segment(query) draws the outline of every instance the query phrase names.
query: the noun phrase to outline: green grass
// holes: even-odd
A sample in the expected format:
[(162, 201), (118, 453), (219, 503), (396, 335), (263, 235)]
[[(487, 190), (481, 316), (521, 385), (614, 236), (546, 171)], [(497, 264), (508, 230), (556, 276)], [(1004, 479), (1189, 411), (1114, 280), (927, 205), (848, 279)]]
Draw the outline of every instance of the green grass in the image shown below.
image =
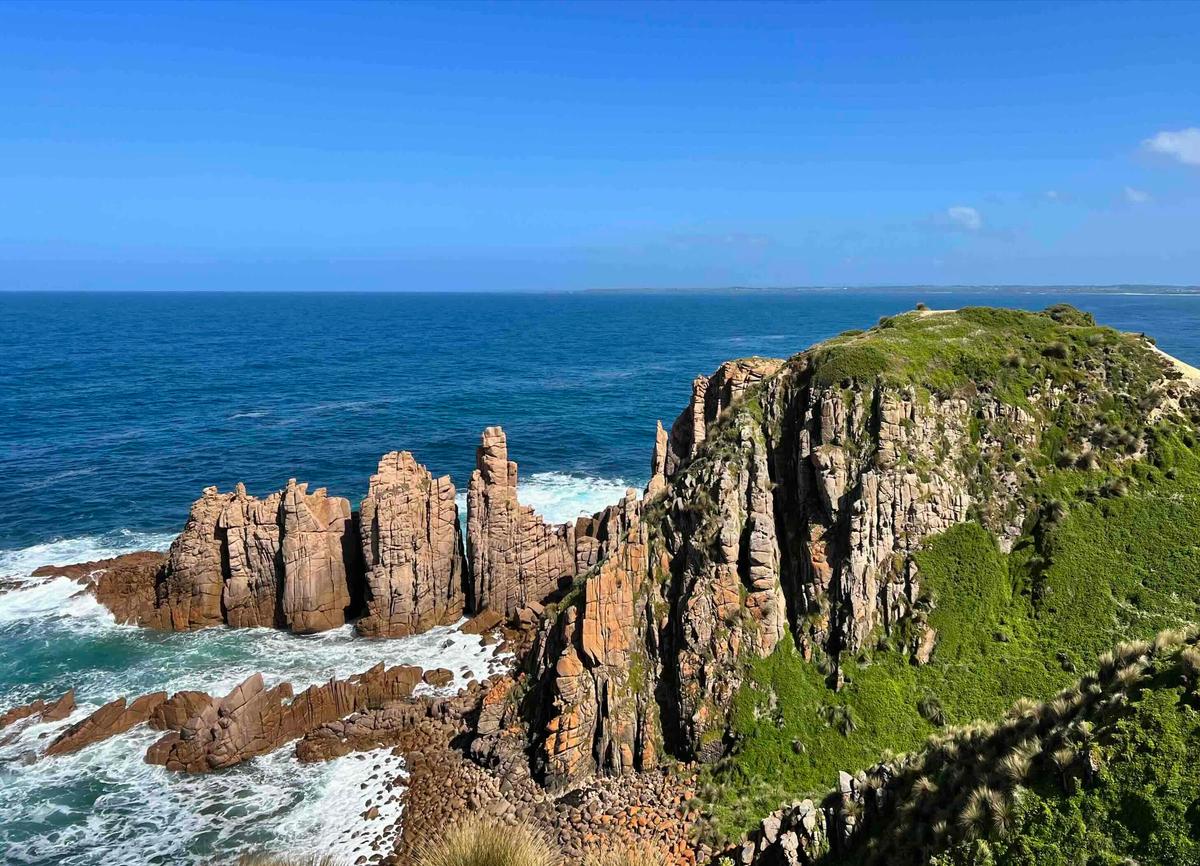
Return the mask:
[(931, 861), (932, 866), (1118, 866), (1197, 866), (1200, 862), (1200, 716), (1177, 686), (1143, 691), (1126, 717), (1117, 722), (1099, 747), (1100, 770), (1097, 779), (1068, 793), (1056, 779), (1043, 776), (1019, 802), (1013, 829), (999, 838), (959, 845)]
[[(1001, 554), (991, 536), (978, 523), (966, 523), (930, 540), (916, 556), (923, 587), (935, 602), (929, 620), (940, 636), (932, 663), (917, 668), (904, 653), (882, 649), (842, 663), (849, 682), (839, 693), (829, 688), (816, 664), (803, 660), (788, 640), (769, 658), (750, 662), (747, 683), (737, 695), (732, 716), (735, 751), (712, 771), (705, 791), (717, 835), (732, 839), (782, 802), (832, 786), (839, 770), (855, 771), (873, 764), (885, 750), (909, 751), (937, 729), (921, 713), (922, 700), (936, 700), (949, 725), (997, 717), (1019, 697), (1046, 698), (1068, 684), (1103, 651), (1123, 638), (1151, 636), (1160, 630), (1200, 618), (1200, 462), (1195, 451), (1184, 447), (1176, 431), (1157, 433), (1155, 451), (1126, 496), (1109, 499), (1096, 493), (1107, 475), (1070, 470), (1051, 474), (1040, 491), (1062, 500), (1066, 515), (1046, 526), (1030, 520), (1029, 531), (1010, 555)], [(821, 707), (846, 707), (856, 725), (847, 734), (825, 721)], [(1174, 479), (1152, 466), (1154, 460), (1171, 464)]]
[(885, 318), (879, 325), (861, 333), (846, 332), (811, 350), (815, 385), (829, 388), (851, 379), (863, 382), (878, 380), (895, 385), (915, 385), (948, 393), (983, 385), (1011, 403), (1025, 405), (1028, 391), (1048, 378), (1057, 384), (1072, 384), (1090, 375), (1085, 366), (1101, 366), (1116, 389), (1134, 389), (1158, 377), (1162, 362), (1146, 350), (1142, 338), (1095, 325), (1090, 316), (1063, 305), (1043, 313), (978, 307), (924, 315), (917, 311)]

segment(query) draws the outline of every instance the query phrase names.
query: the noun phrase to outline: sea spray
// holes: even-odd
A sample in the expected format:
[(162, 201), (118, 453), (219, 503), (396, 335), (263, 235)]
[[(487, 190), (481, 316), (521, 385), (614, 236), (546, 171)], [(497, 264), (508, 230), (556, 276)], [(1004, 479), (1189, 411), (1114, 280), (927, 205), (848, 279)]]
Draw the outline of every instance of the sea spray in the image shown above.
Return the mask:
[[(103, 863), (199, 864), (252, 851), (326, 853), (348, 865), (372, 848), (380, 833), (399, 818), (399, 805), (383, 787), (402, 773), (402, 762), (387, 750), (310, 765), (299, 764), (288, 747), (220, 773), (198, 776), (171, 773), (144, 763), (144, 752), (160, 734), (142, 727), (70, 755), (46, 759), (37, 757), (55, 733), (113, 698), (161, 690), (196, 689), (223, 695), (250, 674), (261, 672), (268, 683), (291, 682), (296, 689), (357, 673), (379, 663), (449, 668), (455, 679), (441, 690), (420, 684), (418, 693), (452, 693), (471, 679), (481, 680), (507, 663), (479, 638), (448, 625), (402, 640), (366, 640), (355, 637), (351, 626), (307, 637), (274, 630), (213, 628), (195, 632), (167, 633), (120, 625), (75, 582), (63, 577), (33, 578), (29, 573), (43, 565), (100, 559), (140, 549), (164, 549), (171, 537), (120, 532), (55, 541), (0, 553), (0, 573), (13, 587), (0, 595), (0, 708), (76, 688), (80, 706), (71, 718), (54, 724), (27, 723), (6, 731), (0, 757), (0, 863), (88, 865)], [(368, 799), (381, 810), (377, 820), (361, 820)]]

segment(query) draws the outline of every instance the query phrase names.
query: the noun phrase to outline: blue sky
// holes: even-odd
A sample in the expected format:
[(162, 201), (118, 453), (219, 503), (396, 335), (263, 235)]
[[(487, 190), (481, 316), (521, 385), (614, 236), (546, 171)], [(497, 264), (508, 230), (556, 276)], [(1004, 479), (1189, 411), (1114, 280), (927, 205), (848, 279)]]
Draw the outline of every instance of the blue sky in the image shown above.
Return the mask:
[(537, 290), (624, 286), (820, 285), (927, 283), (1200, 283), (1200, 3), (1054, 4), (1023, 3), (737, 4), (147, 4), (0, 3), (0, 289), (306, 289)]

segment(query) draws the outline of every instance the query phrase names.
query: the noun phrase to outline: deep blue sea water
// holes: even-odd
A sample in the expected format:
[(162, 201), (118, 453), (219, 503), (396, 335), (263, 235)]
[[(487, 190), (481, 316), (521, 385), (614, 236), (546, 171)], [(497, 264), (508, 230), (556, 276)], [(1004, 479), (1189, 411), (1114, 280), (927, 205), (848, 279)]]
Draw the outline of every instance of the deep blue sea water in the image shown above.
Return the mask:
[[(688, 399), (691, 379), (736, 356), (794, 354), (813, 342), (924, 302), (937, 309), (980, 303), (1039, 309), (1065, 299), (1114, 327), (1153, 334), (1164, 350), (1200, 367), (1200, 295), (1033, 291), (833, 290), (789, 292), (510, 295), (364, 294), (0, 294), (0, 577), (18, 581), (18, 589), (0, 595), (0, 708), (77, 686), (83, 712), (113, 697), (161, 688), (226, 689), (254, 670), (299, 686), (366, 668), (376, 661), (442, 664), (479, 676), (487, 671), (489, 651), (444, 633), (394, 642), (358, 642), (346, 630), (315, 638), (219, 629), (186, 635), (160, 635), (118, 625), (66, 580), (32, 581), (34, 567), (167, 544), (203, 486), (245, 481), (252, 492), (267, 493), (294, 476), (357, 501), (382, 452), (403, 448), (465, 488), (481, 429), (501, 423), (521, 469), (521, 497), (555, 520), (600, 507), (646, 481), (656, 418), (669, 424)], [(119, 738), (72, 757), (27, 762), (51, 726), (34, 726), (0, 748), (0, 861), (32, 863), (194, 863), (287, 840), (289, 850), (330, 850), (351, 863), (364, 842), (342, 837), (362, 809), (364, 769), (390, 757), (301, 768), (285, 752), (203, 780), (175, 777), (140, 762), (150, 734)]]

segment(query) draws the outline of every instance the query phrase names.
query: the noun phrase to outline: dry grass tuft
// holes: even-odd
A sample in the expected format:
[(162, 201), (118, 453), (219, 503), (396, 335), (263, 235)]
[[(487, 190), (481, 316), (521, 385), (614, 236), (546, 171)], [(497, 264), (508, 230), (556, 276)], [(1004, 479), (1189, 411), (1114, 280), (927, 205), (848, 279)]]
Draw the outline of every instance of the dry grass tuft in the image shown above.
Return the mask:
[(629, 844), (615, 845), (604, 849), (600, 853), (589, 856), (585, 861), (585, 866), (668, 866), (668, 858), (661, 849), (648, 843)]
[(440, 839), (425, 840), (417, 849), (417, 863), (421, 866), (557, 866), (560, 862), (560, 855), (538, 831), (525, 825), (509, 826), (473, 817), (450, 827)]

